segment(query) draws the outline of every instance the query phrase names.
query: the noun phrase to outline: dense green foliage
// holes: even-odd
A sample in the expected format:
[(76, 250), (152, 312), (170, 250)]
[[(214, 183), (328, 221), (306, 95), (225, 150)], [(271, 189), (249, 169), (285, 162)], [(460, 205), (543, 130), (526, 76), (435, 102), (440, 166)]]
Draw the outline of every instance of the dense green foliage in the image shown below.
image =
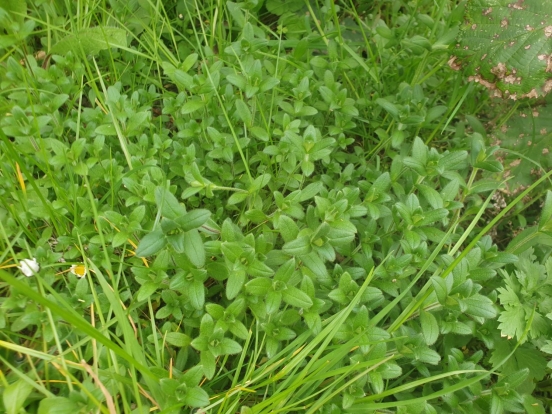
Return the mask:
[[(184, 1), (173, 4), (114, 0), (107, 2), (44, 2), (0, 1), (0, 321), (0, 405), (9, 413), (178, 413), (200, 408), (209, 413), (321, 412), (326, 413), (543, 413), (551, 408), (548, 398), (552, 350), (552, 206), (548, 119), (533, 101), (520, 100), (512, 110), (469, 82), (469, 70), (454, 71), (447, 65), (464, 23), (463, 8), (446, 1), (388, 2), (265, 0), (239, 3)], [(542, 128), (530, 127), (509, 116), (519, 109)], [(531, 140), (528, 152), (500, 144)]]

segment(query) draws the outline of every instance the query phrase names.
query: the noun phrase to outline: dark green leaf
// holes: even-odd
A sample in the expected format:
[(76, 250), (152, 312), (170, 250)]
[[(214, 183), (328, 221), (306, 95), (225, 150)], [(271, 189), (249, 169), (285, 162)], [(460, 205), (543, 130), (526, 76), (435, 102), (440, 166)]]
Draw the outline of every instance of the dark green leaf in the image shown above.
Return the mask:
[(97, 134), (101, 135), (112, 136), (117, 135), (117, 132), (113, 124), (105, 124), (97, 127), (94, 132)]
[(296, 288), (292, 286), (288, 286), (288, 288), (283, 291), (283, 300), (290, 305), (298, 307), (307, 309), (311, 307), (313, 303), (311, 298), (307, 294)]
[(177, 233), (179, 234), (175, 234), (166, 236), (167, 240), (169, 243), (177, 253), (183, 253), (185, 249), (184, 240), (185, 242), (185, 233)]
[(257, 296), (263, 296), (268, 294), (268, 292), (272, 290), (272, 284), (269, 278), (256, 278), (246, 283), (245, 287), (248, 293)]
[(159, 287), (160, 286), (156, 283), (152, 282), (146, 282), (141, 286), (136, 295), (136, 300), (139, 302), (143, 301), (150, 297)]
[(205, 107), (206, 106), (206, 102), (200, 99), (194, 99), (187, 101), (182, 107), (180, 112), (184, 115), (192, 113)]
[(159, 186), (155, 188), (155, 198), (157, 206), (161, 209), (161, 214), (165, 217), (169, 219), (174, 220), (186, 213), (185, 207), (179, 203), (175, 196), (169, 191), (163, 187)]
[(197, 53), (193, 53), (189, 55), (185, 58), (185, 59), (180, 65), (180, 69), (186, 72), (188, 71), (194, 66), (198, 59), (199, 55)]
[(540, 231), (552, 231), (552, 191), (547, 191), (545, 201), (541, 213), (541, 217), (539, 221), (539, 227), (538, 225)]
[(155, 254), (161, 250), (167, 244), (167, 240), (165, 236), (161, 231), (157, 230), (148, 234), (141, 239), (138, 245), (135, 253), (137, 257), (144, 257), (151, 256)]
[(421, 362), (424, 362), (433, 365), (437, 365), (441, 359), (440, 355), (435, 351), (426, 347), (420, 346), (414, 349), (414, 354), (415, 358)]
[(244, 123), (244, 124), (248, 126), (251, 125), (252, 121), (252, 115), (247, 105), (243, 100), (239, 99), (237, 99), (235, 103), (236, 111), (239, 117)]
[(281, 215), (278, 221), (278, 228), (285, 242), (290, 242), (296, 239), (299, 232), (299, 229), (297, 225), (294, 220), (289, 217), (285, 215)]
[(223, 338), (221, 342), (222, 355), (234, 354), (238, 354), (242, 351), (242, 347), (235, 341), (228, 338)]
[(229, 1), (226, 2), (226, 7), (230, 13), (234, 22), (236, 23), (239, 28), (243, 28), (245, 24), (245, 15), (241, 8), (241, 7), (243, 3), (236, 3)]
[(188, 212), (175, 220), (183, 231), (188, 231), (193, 229), (197, 229), (207, 222), (211, 215), (211, 211), (204, 209), (196, 209)]
[(415, 224), (419, 226), (423, 226), (434, 223), (435, 222), (447, 217), (448, 215), (448, 210), (447, 210), (443, 208), (439, 208), (439, 209), (430, 210), (425, 212), (424, 213), (422, 220), (416, 223)]
[(422, 332), (426, 345), (433, 345), (436, 341), (439, 335), (439, 327), (437, 321), (435, 317), (432, 313), (424, 311), (425, 310), (420, 310), (420, 321), (422, 328)]
[(182, 402), (191, 407), (203, 407), (209, 404), (209, 396), (206, 391), (197, 386), (196, 387), (188, 388), (186, 396)]
[(205, 250), (202, 238), (197, 229), (193, 229), (185, 233), (184, 244), (184, 249), (186, 254), (190, 260), (195, 266), (199, 268), (204, 266), (206, 258), (205, 255)]
[(188, 285), (187, 290), (188, 296), (190, 300), (190, 304), (196, 309), (198, 310), (202, 309), (204, 304), (205, 298), (205, 288), (203, 283), (195, 280)]
[(232, 299), (236, 297), (240, 292), (244, 284), (246, 278), (246, 274), (244, 270), (234, 270), (229, 273), (227, 281), (226, 291), (226, 295), (228, 299)]
[(286, 243), (284, 245), (281, 250), (290, 255), (295, 256), (299, 256), (307, 254), (311, 251), (310, 237), (304, 236)]
[(482, 317), (487, 319), (497, 317), (497, 312), (492, 301), (488, 297), (478, 294), (476, 294), (468, 298), (462, 300), (464, 304), (465, 304), (467, 308), (466, 313), (470, 314), (470, 315)]
[(209, 380), (210, 379), (214, 376), (216, 368), (216, 364), (215, 357), (208, 351), (202, 351), (200, 355), (200, 361), (203, 367), (205, 378), (206, 376)]
[(250, 186), (249, 188), (249, 192), (255, 192), (259, 190), (265, 186), (269, 183), (272, 177), (270, 174), (262, 174), (262, 175), (256, 178)]
[(239, 203), (243, 201), (249, 197), (249, 194), (247, 193), (239, 192), (235, 192), (229, 197), (228, 202), (227, 200), (228, 205), (234, 205)]
[(430, 279), (433, 287), (437, 296), (438, 301), (443, 305), (447, 302), (446, 301), (448, 295), (448, 291), (446, 283), (444, 279), (440, 277), (436, 276), (432, 276)]

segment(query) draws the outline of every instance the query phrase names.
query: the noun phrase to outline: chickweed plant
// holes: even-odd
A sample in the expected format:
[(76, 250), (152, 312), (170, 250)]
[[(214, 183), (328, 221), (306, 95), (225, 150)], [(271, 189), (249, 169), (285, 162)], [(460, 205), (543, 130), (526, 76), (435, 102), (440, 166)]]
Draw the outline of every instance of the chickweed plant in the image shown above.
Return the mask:
[[(517, 177), (494, 136), (510, 115), (484, 88), (468, 80), (468, 73), (447, 66), (464, 23), (464, 5), (442, 0), (375, 2), (340, 0), (154, 1), (150, 0), (14, 1), (0, 1), (0, 412), (15, 413), (218, 413), (544, 413), (550, 409), (552, 334), (552, 196), (548, 163), (532, 154), (524, 156), (538, 172), (509, 191)], [(524, 98), (519, 104), (526, 111), (539, 104)]]

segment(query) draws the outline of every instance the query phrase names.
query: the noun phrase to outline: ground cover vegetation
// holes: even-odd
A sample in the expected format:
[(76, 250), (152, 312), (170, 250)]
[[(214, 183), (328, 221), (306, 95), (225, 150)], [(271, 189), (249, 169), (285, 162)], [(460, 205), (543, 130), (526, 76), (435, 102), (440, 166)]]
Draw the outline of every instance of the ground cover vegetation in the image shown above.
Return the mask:
[(317, 0), (181, 1), (117, 0), (68, 2), (3, 0), (0, 7), (0, 406), (8, 413), (244, 413), (545, 413), (550, 409), (552, 334), (552, 189), (548, 145), (552, 129), (549, 105), (552, 22), (543, 1), (508, 2), (394, 1)]

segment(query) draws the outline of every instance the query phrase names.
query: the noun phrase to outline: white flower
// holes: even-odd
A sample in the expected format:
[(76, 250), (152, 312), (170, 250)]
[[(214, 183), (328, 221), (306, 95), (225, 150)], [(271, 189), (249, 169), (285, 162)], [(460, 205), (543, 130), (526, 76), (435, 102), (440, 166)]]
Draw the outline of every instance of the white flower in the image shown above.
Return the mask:
[(19, 262), (19, 266), (18, 267), (22, 272), (25, 276), (30, 277), (37, 273), (39, 271), (40, 267), (35, 257), (32, 259), (24, 259)]
[(69, 268), (70, 273), (71, 273), (81, 278), (85, 276), (86, 276), (86, 269), (83, 263), (79, 265), (72, 265), (70, 269)]

